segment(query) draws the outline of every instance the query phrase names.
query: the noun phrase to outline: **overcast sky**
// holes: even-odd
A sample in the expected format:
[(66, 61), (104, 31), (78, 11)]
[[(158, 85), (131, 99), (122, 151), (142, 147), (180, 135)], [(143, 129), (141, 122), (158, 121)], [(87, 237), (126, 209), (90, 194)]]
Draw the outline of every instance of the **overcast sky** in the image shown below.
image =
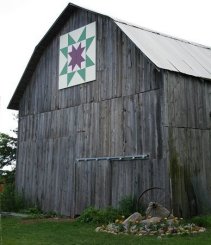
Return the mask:
[[(1, 32), (0, 45), (0, 132), (8, 133), (18, 125), (13, 119), (13, 115), (15, 111), (7, 110), (6, 108), (14, 92), (17, 85), (35, 47), (68, 3), (66, 0), (0, 0), (0, 30)], [(211, 46), (211, 30), (210, 26), (211, 20), (211, 0), (179, 0), (175, 1), (171, 0), (132, 0), (128, 1), (108, 0), (72, 0), (73, 3), (113, 17), (131, 22), (141, 26), (177, 37), (209, 46)]]

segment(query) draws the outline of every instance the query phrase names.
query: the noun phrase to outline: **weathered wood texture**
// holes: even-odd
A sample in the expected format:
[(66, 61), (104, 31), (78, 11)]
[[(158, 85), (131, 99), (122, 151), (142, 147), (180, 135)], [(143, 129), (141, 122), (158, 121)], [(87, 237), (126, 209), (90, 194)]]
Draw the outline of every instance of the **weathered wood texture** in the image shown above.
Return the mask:
[[(93, 204), (93, 199), (86, 203), (83, 199), (91, 192), (89, 199), (92, 198), (93, 190), (89, 185), (90, 181), (95, 181), (100, 183), (96, 185), (100, 190), (105, 189), (108, 179), (103, 180), (100, 176), (109, 177), (109, 170), (106, 168), (107, 164), (96, 166), (90, 163), (75, 163), (75, 159), (83, 157), (112, 156), (119, 156), (147, 153), (150, 153), (150, 161), (140, 161), (127, 163), (127, 168), (123, 172), (125, 162), (118, 162), (114, 163), (113, 179), (120, 182), (113, 186), (112, 193), (116, 193), (109, 202), (114, 206), (131, 189), (131, 195), (136, 194), (140, 194), (143, 190), (155, 185), (164, 187), (168, 189), (168, 182), (167, 178), (166, 165), (162, 159), (162, 133), (161, 126), (157, 121), (161, 113), (159, 103), (159, 90), (153, 90), (148, 92), (113, 99), (100, 102), (94, 102), (50, 112), (21, 117), (19, 124), (19, 156), (17, 170), (17, 181), (19, 190), (23, 189), (25, 194), (28, 199), (36, 201), (41, 204), (43, 209), (51, 209), (68, 215), (69, 210), (74, 210), (74, 190), (77, 194), (75, 211), (82, 210), (83, 205)], [(131, 181), (131, 183), (123, 181), (127, 174)], [(100, 197), (96, 192), (96, 206), (100, 201)], [(79, 194), (81, 198), (81, 202), (77, 200)], [(132, 190), (134, 185), (136, 185), (136, 191)], [(139, 178), (139, 184), (136, 184), (137, 178)], [(129, 185), (125, 190), (125, 184)], [(89, 192), (85, 188), (91, 188)], [(105, 196), (106, 200), (111, 197)], [(81, 164), (81, 168), (77, 168)], [(33, 199), (37, 196), (37, 200)], [(76, 170), (76, 177), (74, 174)]]
[[(62, 28), (59, 34), (46, 49), (32, 77), (20, 103), (20, 116), (32, 115), (80, 105), (92, 102), (96, 102), (122, 96), (126, 96), (158, 88), (158, 79), (156, 79), (157, 72), (151, 62), (147, 59), (141, 53), (135, 46), (119, 29), (110, 19), (99, 15), (95, 15), (86, 11), (78, 10), (72, 14), (67, 24)], [(97, 22), (97, 80), (67, 89), (58, 90), (58, 76), (59, 46), (59, 36), (94, 21)]]
[[(143, 190), (153, 186), (165, 187), (168, 197), (169, 191), (170, 175), (174, 213), (186, 216), (206, 212), (211, 205), (211, 182), (209, 177), (211, 158), (211, 122), (210, 118), (211, 104), (211, 86), (209, 82), (199, 79), (171, 72), (158, 72), (155, 67), (116, 26), (109, 18), (82, 10), (77, 10), (71, 15), (69, 20), (58, 35), (52, 41), (42, 56), (20, 103), (19, 138), (17, 173), (16, 178), (17, 188), (31, 202), (40, 204), (44, 210), (53, 210), (62, 214), (74, 216), (90, 205), (101, 207), (112, 205), (116, 206), (121, 198), (126, 195), (138, 196)], [(58, 62), (59, 36), (93, 21), (97, 21), (97, 77), (95, 81), (58, 91)], [(98, 162), (76, 163), (76, 158), (141, 154), (150, 153), (150, 159), (146, 161), (116, 162)]]
[(172, 186), (173, 204), (174, 212), (178, 215), (189, 216), (210, 211), (211, 203), (211, 180), (210, 176), (211, 166), (211, 119), (210, 115), (211, 109), (211, 86), (210, 81), (208, 81), (170, 72), (165, 72), (164, 79), (164, 87), (162, 99), (163, 107), (162, 112), (164, 116), (162, 117), (163, 121), (164, 131), (167, 149), (167, 157), (169, 165), (169, 170)]
[[(118, 206), (118, 201), (127, 196), (132, 196), (138, 198), (142, 192), (152, 186), (158, 186), (164, 188), (169, 185), (169, 181), (167, 177), (166, 161), (162, 160), (135, 160), (133, 161), (108, 161), (76, 162), (76, 192), (76, 198), (75, 213), (78, 214), (85, 208), (89, 206), (95, 206), (98, 208), (103, 208), (109, 206)], [(169, 206), (169, 202), (168, 195), (166, 195), (166, 205)], [(164, 179), (160, 177), (164, 175)], [(153, 197), (157, 199), (158, 197)]]
[[(109, 205), (117, 205), (118, 201), (125, 195), (138, 195), (145, 189), (154, 185), (165, 187), (169, 192), (169, 182), (162, 138), (163, 130), (161, 123), (161, 107), (160, 103), (161, 94), (160, 85), (162, 80), (161, 73), (157, 71), (155, 67), (118, 28), (109, 18), (82, 10), (77, 10), (71, 15), (69, 20), (58, 35), (52, 41), (44, 53), (20, 102), (19, 139), (17, 173), (16, 177), (17, 189), (29, 200), (40, 205), (45, 210), (53, 210), (60, 213), (73, 216), (81, 212), (83, 208), (91, 204), (99, 207)], [(58, 90), (58, 70), (59, 36), (94, 21), (97, 23), (97, 77), (95, 81), (66, 89)], [(109, 162), (95, 163), (91, 162), (83, 163), (76, 163), (76, 158), (87, 157), (127, 155), (141, 154), (150, 153), (150, 160), (146, 161), (122, 162), (112, 162), (112, 169)]]

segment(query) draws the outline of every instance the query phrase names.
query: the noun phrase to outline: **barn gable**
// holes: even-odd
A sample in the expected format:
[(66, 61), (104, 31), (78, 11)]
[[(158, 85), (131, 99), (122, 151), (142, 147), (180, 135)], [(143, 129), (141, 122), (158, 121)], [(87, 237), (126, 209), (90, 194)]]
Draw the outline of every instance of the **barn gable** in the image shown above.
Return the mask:
[[(107, 17), (113, 21), (130, 39), (143, 53), (154, 64), (159, 68), (167, 70), (207, 79), (211, 79), (211, 48), (198, 44), (190, 42), (153, 31), (117, 20), (113, 19), (110, 17), (88, 10), (91, 13)], [(23, 93), (42, 54), (45, 49), (68, 19), (76, 9), (84, 9), (71, 3), (67, 6), (36, 47), (12, 98), (8, 106), (8, 109), (18, 109), (20, 99)]]
[[(72, 216), (79, 213), (87, 206), (105, 207), (111, 205), (116, 206), (121, 198), (127, 195), (137, 196), (148, 187), (156, 186), (164, 188), (166, 193), (165, 203), (169, 208), (173, 197), (173, 208), (177, 214), (183, 209), (182, 215), (190, 215), (204, 210), (188, 207), (193, 204), (198, 206), (203, 203), (202, 199), (196, 199), (196, 195), (199, 191), (193, 183), (203, 177), (201, 167), (197, 178), (192, 178), (195, 170), (191, 166), (186, 164), (190, 159), (196, 167), (199, 154), (203, 154), (203, 165), (208, 169), (211, 156), (201, 149), (195, 154), (191, 154), (192, 140), (196, 143), (198, 138), (206, 131), (210, 135), (209, 100), (209, 81), (203, 80), (205, 72), (201, 67), (194, 70), (194, 74), (187, 73), (187, 67), (182, 72), (193, 76), (185, 75), (179, 72), (180, 61), (175, 58), (170, 63), (171, 54), (165, 56), (154, 51), (156, 41), (164, 50), (164, 43), (168, 45), (174, 39), (162, 36), (163, 44), (152, 32), (128, 25), (100, 14), (69, 4), (35, 49), (33, 54), (9, 105), (9, 109), (19, 109), (18, 157), (17, 164), (16, 182), (18, 191), (23, 193), (26, 199), (38, 204), (46, 211), (54, 210), (59, 213)], [(96, 21), (96, 80), (67, 88), (58, 90), (59, 70), (59, 44), (60, 37)], [(205, 135), (202, 141), (207, 151), (211, 145), (211, 139)], [(186, 142), (188, 135), (190, 135), (187, 145), (186, 158), (182, 158), (183, 151), (180, 146)], [(207, 190), (210, 184), (208, 178), (203, 184), (203, 191)], [(198, 93), (197, 99), (190, 92), (189, 88)], [(189, 197), (180, 187), (184, 184)], [(201, 72), (198, 78), (194, 78), (196, 71)], [(152, 51), (148, 46), (148, 38), (152, 44)], [(192, 59), (188, 65), (195, 69)], [(182, 41), (176, 40), (186, 46), (191, 45)], [(202, 114), (206, 122), (199, 120)], [(174, 163), (178, 170), (175, 176)], [(187, 100), (186, 92), (191, 94)], [(174, 187), (170, 186), (173, 178)], [(184, 183), (184, 177), (189, 180)]]

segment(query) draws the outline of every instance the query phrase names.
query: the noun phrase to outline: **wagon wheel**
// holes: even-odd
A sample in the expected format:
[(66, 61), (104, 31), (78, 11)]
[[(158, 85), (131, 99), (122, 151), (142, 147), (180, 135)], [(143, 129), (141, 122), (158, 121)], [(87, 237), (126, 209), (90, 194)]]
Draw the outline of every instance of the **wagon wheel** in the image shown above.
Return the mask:
[(167, 194), (166, 195), (165, 190), (164, 188), (156, 187), (152, 187), (148, 189), (147, 189), (143, 192), (142, 193), (139, 197), (137, 203), (137, 210), (141, 210), (139, 211), (145, 212), (150, 202), (152, 202), (160, 204), (165, 207), (167, 206), (168, 198), (169, 198)]

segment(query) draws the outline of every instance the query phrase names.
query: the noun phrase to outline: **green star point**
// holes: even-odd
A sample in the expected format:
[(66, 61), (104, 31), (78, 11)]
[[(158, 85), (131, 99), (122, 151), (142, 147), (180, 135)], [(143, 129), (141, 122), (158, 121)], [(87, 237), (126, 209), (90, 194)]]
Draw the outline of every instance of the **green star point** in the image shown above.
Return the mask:
[(69, 35), (68, 36), (68, 45), (72, 45), (76, 43), (74, 39)]
[(67, 85), (68, 87), (70, 83), (75, 73), (76, 72), (70, 72), (72, 73), (68, 73), (67, 76)]
[(85, 82), (85, 69), (80, 69), (82, 70), (78, 70), (78, 73)]
[(92, 43), (95, 37), (93, 36), (94, 37), (87, 38), (86, 41), (86, 50), (88, 50), (88, 49)]
[(85, 27), (80, 37), (79, 38), (78, 42), (82, 41), (86, 39), (86, 27)]
[(66, 47), (61, 49), (60, 50), (61, 52), (67, 59), (68, 55), (68, 48)]
[(86, 67), (89, 67), (94, 65), (94, 62), (89, 58), (90, 57), (86, 55)]
[(67, 63), (66, 63), (61, 72), (60, 75), (64, 75), (67, 74)]

